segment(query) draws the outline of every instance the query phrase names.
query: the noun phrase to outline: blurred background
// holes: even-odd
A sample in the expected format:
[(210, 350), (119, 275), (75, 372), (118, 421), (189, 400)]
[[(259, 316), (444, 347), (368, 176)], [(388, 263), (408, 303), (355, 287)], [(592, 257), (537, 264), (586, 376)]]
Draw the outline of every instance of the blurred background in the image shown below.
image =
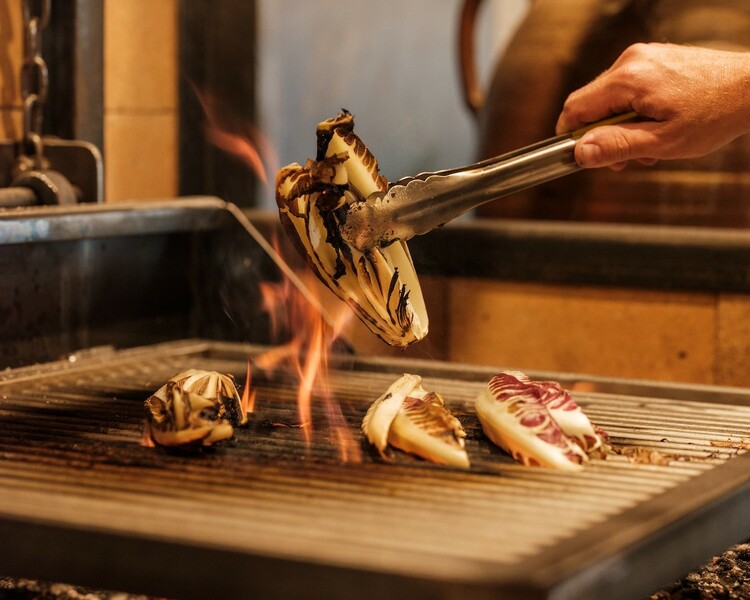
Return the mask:
[[(342, 106), (354, 113), (357, 132), (379, 159), (382, 173), (390, 180), (424, 171), (454, 167), (472, 162), (476, 154), (477, 125), (463, 103), (457, 49), (461, 0), (385, 0), (377, 3), (362, 1), (344, 3), (328, 0), (312, 2), (262, 0), (258, 1), (258, 78), (259, 122), (274, 143), (282, 163), (302, 162), (314, 153), (314, 127), (317, 122), (334, 115)], [(506, 0), (488, 3), (477, 28), (478, 69), (482, 80), (488, 83), (495, 57), (503, 50), (528, 8), (528, 0)]]
[[(272, 191), (238, 163), (210, 146), (203, 129), (206, 119), (196, 95), (197, 91), (217, 100), (223, 125), (263, 137), (271, 150), (266, 167), (271, 172), (278, 163), (302, 162), (314, 153), (315, 125), (345, 107), (356, 115), (357, 130), (380, 159), (383, 173), (389, 178), (467, 163), (474, 157), (477, 137), (476, 126), (462, 102), (456, 45), (460, 0), (367, 1), (229, 0), (76, 0), (51, 3), (52, 19), (44, 35), (43, 55), (49, 64), (50, 87), (43, 125), (44, 133), (87, 140), (102, 148), (105, 170), (105, 199), (110, 202), (212, 192), (243, 205), (274, 206)], [(2, 83), (0, 139), (18, 139), (22, 132), (22, 105), (19, 74), (23, 58), (22, 0), (0, 0), (0, 76)], [(527, 0), (490, 2), (478, 27), (479, 66), (485, 81), (489, 76), (494, 56), (503, 49), (527, 8)]]
[[(42, 134), (91, 142), (104, 156), (104, 197), (107, 202), (212, 193), (242, 206), (273, 207), (272, 178), (279, 165), (303, 161), (314, 153), (314, 125), (344, 108), (355, 114), (357, 131), (379, 159), (383, 174), (391, 180), (423, 171), (455, 167), (549, 138), (566, 95), (604, 70), (628, 44), (639, 41), (665, 41), (747, 51), (750, 38), (750, 4), (741, 0), (566, 0), (427, 0), (337, 3), (332, 0), (213, 0), (73, 0), (51, 2), (51, 17), (42, 37), (42, 56), (48, 64), (49, 92), (43, 107)], [(750, 143), (744, 138), (710, 157), (612, 173), (607, 170), (577, 174), (483, 207), (477, 214), (484, 217), (734, 227), (750, 225), (747, 165), (750, 160)], [(23, 135), (24, 113), (20, 74), (24, 61), (22, 0), (0, 0), (0, 139), (17, 140)], [(266, 182), (218, 142), (211, 130), (240, 136), (262, 160)], [(0, 186), (11, 177), (0, 168)], [(461, 14), (470, 16), (461, 28)]]
[[(747, 51), (750, 40), (750, 2), (739, 0), (397, 0), (336, 2), (329, 0), (53, 0), (40, 47), (50, 78), (39, 126), (48, 146), (53, 138), (83, 141), (103, 157), (102, 193), (82, 200), (115, 203), (208, 195), (231, 201), (276, 223), (272, 181), (279, 166), (314, 156), (316, 124), (345, 108), (355, 114), (357, 132), (379, 160), (382, 173), (391, 180), (424, 171), (455, 167), (550, 137), (567, 93), (597, 76), (632, 42), (658, 40)], [(750, 351), (750, 283), (744, 233), (750, 222), (750, 141), (747, 136), (703, 159), (663, 162), (652, 168), (633, 166), (618, 174), (606, 169), (580, 172), (479, 208), (465, 231), (448, 228), (410, 241), (430, 313), (430, 337), (413, 352), (460, 362), (526, 365), (543, 369), (710, 383), (748, 384)], [(22, 72), (29, 67), (23, 6), (37, 14), (42, 0), (0, 0), (0, 188), (9, 184), (27, 119)], [(357, 349), (378, 354), (392, 350), (365, 332)]]

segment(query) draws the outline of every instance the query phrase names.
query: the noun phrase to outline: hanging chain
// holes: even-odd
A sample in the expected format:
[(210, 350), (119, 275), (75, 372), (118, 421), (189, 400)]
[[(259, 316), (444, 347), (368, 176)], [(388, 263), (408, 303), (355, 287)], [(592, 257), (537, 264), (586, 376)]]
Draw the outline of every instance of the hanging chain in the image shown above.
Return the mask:
[(24, 60), (21, 71), (20, 82), (23, 103), (23, 139), (21, 145), (21, 153), (17, 167), (20, 172), (32, 168), (41, 169), (46, 167), (41, 134), (44, 104), (47, 100), (49, 86), (48, 67), (41, 54), (42, 46), (42, 33), (49, 23), (51, 0), (23, 0), (23, 15), (25, 31), (24, 40)]

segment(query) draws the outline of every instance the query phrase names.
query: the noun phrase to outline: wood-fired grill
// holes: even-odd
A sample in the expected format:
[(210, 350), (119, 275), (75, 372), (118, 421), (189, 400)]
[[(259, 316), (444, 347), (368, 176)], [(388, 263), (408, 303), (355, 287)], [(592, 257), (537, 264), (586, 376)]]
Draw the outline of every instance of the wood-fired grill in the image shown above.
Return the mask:
[[(197, 455), (141, 446), (144, 399), (183, 368), (217, 369), (244, 381), (248, 356), (269, 348), (268, 319), (260, 312), (259, 282), (279, 282), (281, 273), (258, 238), (226, 204), (213, 198), (190, 198), (130, 205), (33, 208), (3, 212), (0, 224), (0, 436), (0, 574), (186, 599), (216, 597), (303, 598), (640, 598), (750, 534), (748, 458), (743, 453), (750, 436), (750, 394), (747, 390), (531, 372), (531, 376), (558, 380), (570, 390), (596, 423), (611, 433), (618, 449), (641, 447), (680, 457), (667, 465), (637, 465), (618, 455), (573, 475), (519, 467), (483, 437), (470, 404), (483, 384), (505, 364), (482, 368), (447, 362), (337, 354), (331, 388), (363, 453), (362, 463), (342, 463), (318, 402), (313, 404), (315, 431), (308, 448), (294, 407), (297, 383), (290, 376), (254, 374), (258, 395), (256, 415), (232, 443)], [(421, 275), (544, 281), (748, 292), (747, 236), (731, 233), (564, 227), (499, 222), (448, 226), (413, 242), (412, 250)], [(402, 455), (387, 465), (364, 444), (358, 426), (369, 404), (405, 371), (423, 375), (429, 388), (441, 393), (467, 427), (472, 470), (448, 469)], [(256, 225), (271, 230), (277, 217), (247, 213)]]
[[(617, 449), (640, 447), (679, 457), (667, 465), (630, 463), (624, 456), (613, 456), (574, 474), (522, 467), (486, 442), (470, 405), (494, 370), (428, 361), (339, 356), (331, 373), (331, 388), (364, 451), (362, 463), (342, 463), (319, 406), (313, 402), (314, 434), (309, 448), (297, 424), (294, 381), (287, 376), (257, 376), (257, 409), (248, 428), (238, 430), (232, 444), (204, 453), (169, 452), (141, 445), (144, 399), (174, 373), (189, 367), (221, 370), (243, 381), (248, 358), (263, 347), (189, 340), (120, 351), (104, 351), (70, 360), (6, 371), (0, 383), (0, 487), (0, 565), (13, 574), (184, 598), (228, 597), (385, 598), (635, 598), (643, 595), (733, 542), (749, 524), (741, 503), (747, 501), (750, 470), (744, 448), (750, 436), (750, 394), (718, 388), (691, 389), (696, 400), (685, 400), (679, 387), (650, 388), (631, 381), (625, 393), (612, 393), (602, 381), (562, 380), (567, 387), (592, 390), (574, 393), (593, 421), (608, 430)], [(368, 406), (402, 371), (420, 372), (432, 389), (440, 390), (468, 430), (468, 449), (475, 463), (470, 471), (437, 466), (401, 455), (390, 465), (368, 450), (357, 427)]]

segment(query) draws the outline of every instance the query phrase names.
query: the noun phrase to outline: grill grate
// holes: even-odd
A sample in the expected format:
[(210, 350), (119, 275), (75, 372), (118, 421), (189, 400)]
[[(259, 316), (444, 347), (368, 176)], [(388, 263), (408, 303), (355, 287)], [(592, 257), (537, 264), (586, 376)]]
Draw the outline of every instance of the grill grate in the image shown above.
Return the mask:
[[(258, 394), (254, 419), (229, 445), (196, 455), (141, 447), (143, 400), (177, 371), (192, 367), (231, 372), (242, 383), (249, 346), (186, 342), (117, 353), (105, 357), (7, 372), (0, 387), (0, 534), (16, 541), (0, 551), (2, 563), (23, 576), (48, 577), (180, 597), (256, 594), (260, 597), (351, 597), (355, 586), (359, 597), (453, 598), (471, 590), (475, 597), (593, 598), (615, 580), (620, 586), (606, 597), (637, 597), (687, 570), (694, 562), (748, 535), (725, 502), (744, 493), (749, 470), (742, 455), (750, 434), (750, 406), (580, 391), (575, 396), (592, 420), (609, 432), (617, 448), (640, 447), (680, 457), (667, 465), (633, 464), (624, 456), (612, 456), (574, 474), (520, 467), (485, 439), (470, 405), (492, 372), (481, 368), (441, 370), (439, 362), (423, 372), (427, 388), (440, 392), (467, 429), (467, 448), (476, 465), (471, 471), (442, 467), (398, 454), (395, 462), (387, 465), (363, 443), (358, 424), (371, 401), (414, 364), (394, 360), (382, 363), (345, 357), (332, 374), (331, 389), (363, 450), (363, 464), (343, 464), (320, 407), (313, 410), (314, 436), (308, 448), (301, 429), (274, 425), (296, 423), (294, 382), (285, 376), (255, 377)], [(712, 533), (688, 550), (681, 546), (682, 535), (695, 536), (706, 528)], [(644, 572), (643, 558), (655, 550), (665, 558)], [(678, 533), (664, 539), (664, 532), (679, 526)], [(324, 587), (309, 587), (312, 579)]]

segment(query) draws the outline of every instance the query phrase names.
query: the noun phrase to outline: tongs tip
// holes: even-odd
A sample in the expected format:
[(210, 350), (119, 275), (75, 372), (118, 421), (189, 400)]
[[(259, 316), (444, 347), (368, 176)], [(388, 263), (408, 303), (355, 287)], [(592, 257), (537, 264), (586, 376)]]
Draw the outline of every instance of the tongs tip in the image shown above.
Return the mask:
[(373, 193), (365, 199), (352, 203), (345, 212), (339, 228), (339, 232), (345, 241), (359, 251), (364, 252), (376, 246), (385, 246), (392, 242), (387, 241), (388, 233), (387, 229), (384, 225), (384, 221), (382, 213), (387, 190)]

